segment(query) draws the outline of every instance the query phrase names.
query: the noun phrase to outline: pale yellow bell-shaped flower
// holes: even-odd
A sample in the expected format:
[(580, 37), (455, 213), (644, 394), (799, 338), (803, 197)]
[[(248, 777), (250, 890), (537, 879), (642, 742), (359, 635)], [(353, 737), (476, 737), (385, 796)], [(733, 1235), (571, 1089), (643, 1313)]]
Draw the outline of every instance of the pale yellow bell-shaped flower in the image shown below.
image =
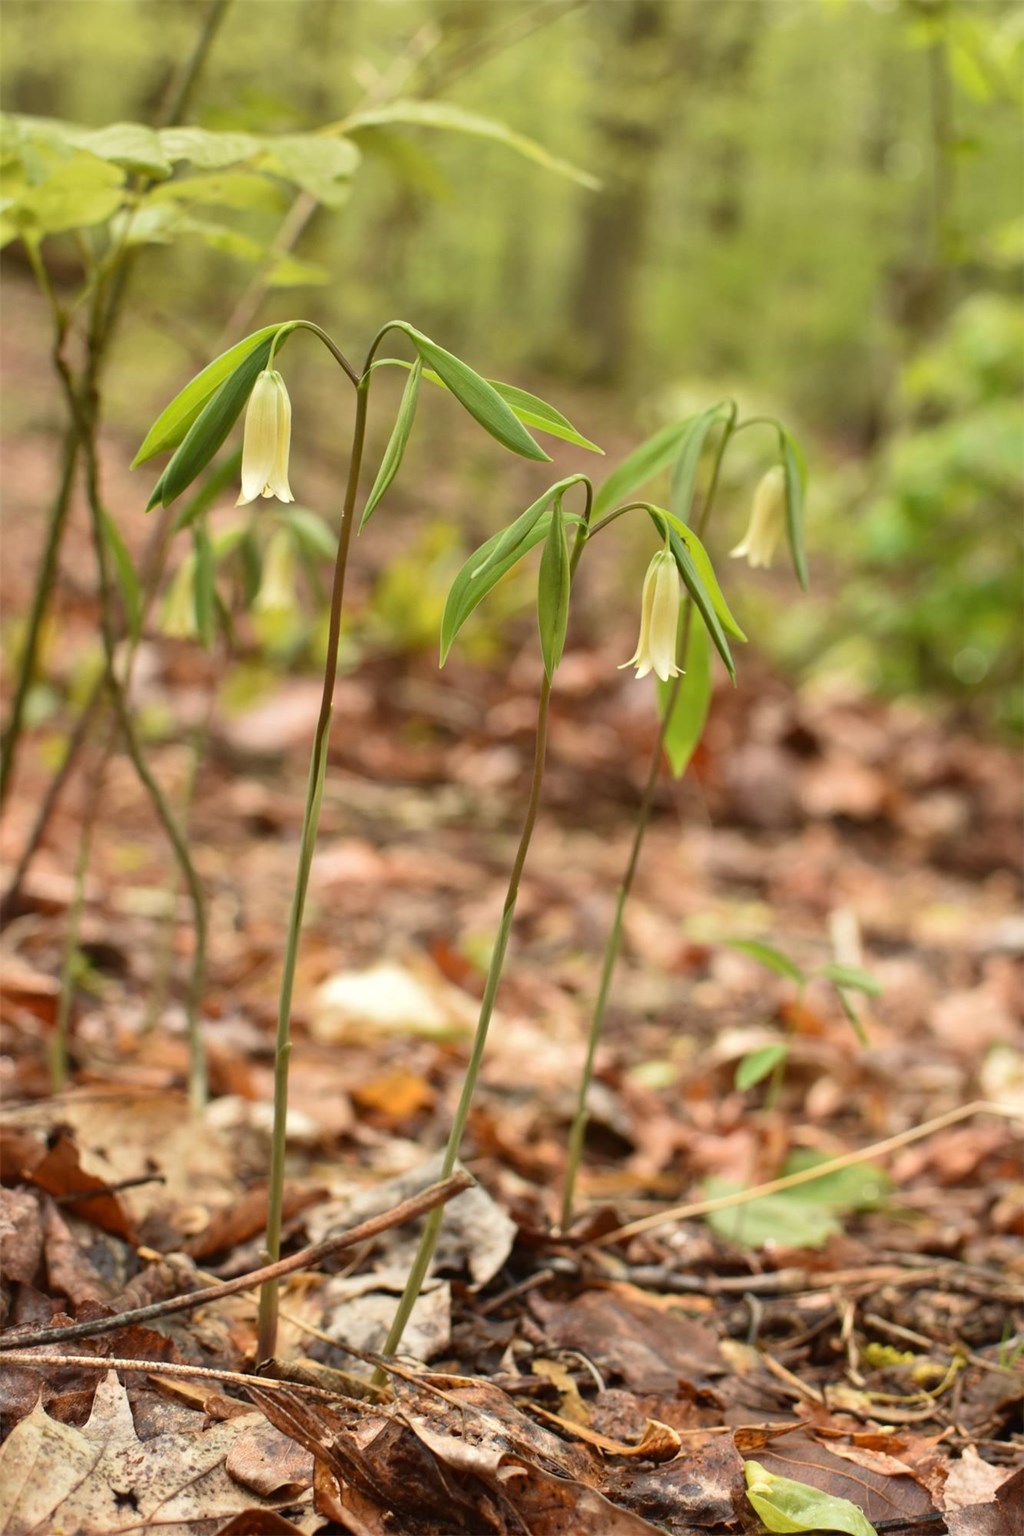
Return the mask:
[(618, 669), (635, 664), (637, 678), (644, 678), (652, 669), (661, 680), (666, 681), (679, 674), (681, 670), (677, 663), (677, 643), (681, 596), (680, 580), (675, 560), (669, 550), (661, 549), (651, 560), (643, 586), (640, 636), (635, 654)]
[(763, 476), (755, 490), (749, 524), (743, 540), (730, 552), (732, 557), (745, 558), (751, 568), (769, 568), (784, 530), (786, 509), (786, 485), (784, 468), (777, 464)]
[(258, 376), (249, 399), (244, 427), (240, 493), (236, 505), (248, 504), (258, 496), (274, 497), (288, 504), (294, 500), (288, 481), (288, 464), (291, 429), (291, 407), (288, 393), (280, 373), (275, 370), (264, 370)]
[(288, 528), (280, 527), (274, 531), (269, 542), (264, 560), (261, 582), (253, 604), (254, 610), (261, 613), (292, 612), (297, 606), (296, 584), (297, 562), (293, 538)]

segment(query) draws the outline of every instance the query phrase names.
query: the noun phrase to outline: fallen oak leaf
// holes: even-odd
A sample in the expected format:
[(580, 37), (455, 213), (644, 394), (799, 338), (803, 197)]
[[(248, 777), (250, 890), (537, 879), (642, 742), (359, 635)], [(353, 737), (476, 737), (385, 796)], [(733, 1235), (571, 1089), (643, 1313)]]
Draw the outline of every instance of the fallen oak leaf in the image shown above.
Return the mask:
[(208, 1536), (211, 1519), (227, 1519), (254, 1506), (254, 1494), (231, 1479), (226, 1460), (242, 1434), (261, 1421), (256, 1415), (186, 1431), (159, 1434), (142, 1443), (137, 1436), (127, 1391), (111, 1371), (98, 1386), (92, 1412), (80, 1429), (54, 1420), (39, 1407), (16, 1426), (0, 1450), (0, 1528), (6, 1536), (29, 1536), (42, 1530), (77, 1530), (85, 1536), (110, 1536), (158, 1521), (162, 1536)]
[(83, 1168), (76, 1144), (69, 1135), (63, 1133), (58, 1135), (43, 1158), (25, 1175), (30, 1182), (58, 1199), (75, 1196), (74, 1212), (77, 1217), (133, 1244), (137, 1241), (135, 1226), (123, 1203), (104, 1180)]

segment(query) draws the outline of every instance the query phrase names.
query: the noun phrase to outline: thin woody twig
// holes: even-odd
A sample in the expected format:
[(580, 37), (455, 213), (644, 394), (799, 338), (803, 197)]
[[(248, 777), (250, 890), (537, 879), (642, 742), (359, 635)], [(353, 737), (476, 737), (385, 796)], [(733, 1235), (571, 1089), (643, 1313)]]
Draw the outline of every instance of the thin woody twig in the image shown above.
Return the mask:
[(347, 1231), (279, 1261), (230, 1280), (180, 1296), (104, 1317), (64, 1326), (27, 1332), (10, 1330), (0, 1336), (0, 1351), (22, 1350), (40, 1345), (57, 1344), (76, 1338), (91, 1336), (197, 1308), (303, 1269), (313, 1268), (328, 1256), (367, 1241), (386, 1231), (415, 1220), (469, 1188), (475, 1182), (465, 1170), (458, 1170), (450, 1178), (430, 1186), (391, 1209), (361, 1223)]
[(980, 1113), (986, 1113), (1013, 1120), (1024, 1118), (1016, 1107), (978, 1100), (939, 1116), (924, 1123), (861, 1149), (750, 1188), (719, 1197), (666, 1209), (631, 1222), (589, 1241), (591, 1246), (605, 1247), (659, 1227), (740, 1206), (758, 1198), (809, 1183), (824, 1176), (895, 1151)]
[(11, 1351), (6, 1358), (6, 1363), (26, 1367), (37, 1367), (43, 1364), (64, 1368), (106, 1370), (147, 1373), (155, 1376), (180, 1377), (224, 1383), (246, 1389), (254, 1387), (300, 1394), (336, 1404), (340, 1401), (365, 1410), (368, 1406), (359, 1399), (345, 1397), (337, 1392), (303, 1383), (213, 1368), (171, 1362), (110, 1357), (56, 1354), (34, 1354), (28, 1351)]

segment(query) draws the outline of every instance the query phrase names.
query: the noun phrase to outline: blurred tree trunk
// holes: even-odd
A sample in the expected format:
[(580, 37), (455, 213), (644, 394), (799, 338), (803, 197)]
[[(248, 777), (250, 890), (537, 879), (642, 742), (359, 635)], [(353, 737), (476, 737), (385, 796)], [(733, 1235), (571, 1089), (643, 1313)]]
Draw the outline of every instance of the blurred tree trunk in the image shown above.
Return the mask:
[(673, 50), (669, 45), (675, 5), (669, 0), (618, 0), (598, 5), (594, 11), (594, 45), (601, 53), (597, 106), (592, 118), (593, 165), (605, 184), (602, 191), (588, 198), (584, 208), (580, 248), (570, 307), (578, 337), (576, 373), (588, 381), (610, 384), (619, 380), (627, 368), (640, 263), (646, 242), (654, 169), (668, 124), (659, 98), (673, 73)]
[[(725, 240), (740, 233), (745, 214), (744, 196), (746, 187), (750, 145), (746, 119), (740, 115), (737, 123), (730, 122), (725, 126), (710, 154), (711, 199), (708, 212), (709, 223), (714, 233)], [(731, 26), (709, 60), (708, 71), (711, 88), (719, 99), (737, 100), (745, 94), (765, 17), (763, 9), (744, 5), (741, 14), (731, 10)]]

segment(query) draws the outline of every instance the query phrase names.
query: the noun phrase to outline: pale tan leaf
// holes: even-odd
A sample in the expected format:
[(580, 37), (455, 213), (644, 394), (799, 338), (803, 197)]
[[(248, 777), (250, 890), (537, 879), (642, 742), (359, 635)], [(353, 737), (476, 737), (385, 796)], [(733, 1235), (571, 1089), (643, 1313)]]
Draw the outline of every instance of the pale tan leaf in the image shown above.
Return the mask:
[[(111, 1371), (98, 1386), (90, 1419), (81, 1429), (53, 1420), (39, 1407), (17, 1425), (0, 1451), (0, 1531), (5, 1536), (35, 1536), (44, 1531), (75, 1531), (80, 1536), (113, 1536), (122, 1531), (140, 1532), (158, 1524), (161, 1536), (209, 1536), (211, 1520), (226, 1519), (260, 1504), (250, 1489), (233, 1480), (226, 1465), (228, 1457), (253, 1430), (266, 1427), (257, 1413), (210, 1426), (197, 1414), (196, 1428), (159, 1434), (143, 1442), (138, 1439), (125, 1387)], [(287, 1492), (294, 1499), (295, 1483), (288, 1477)]]

